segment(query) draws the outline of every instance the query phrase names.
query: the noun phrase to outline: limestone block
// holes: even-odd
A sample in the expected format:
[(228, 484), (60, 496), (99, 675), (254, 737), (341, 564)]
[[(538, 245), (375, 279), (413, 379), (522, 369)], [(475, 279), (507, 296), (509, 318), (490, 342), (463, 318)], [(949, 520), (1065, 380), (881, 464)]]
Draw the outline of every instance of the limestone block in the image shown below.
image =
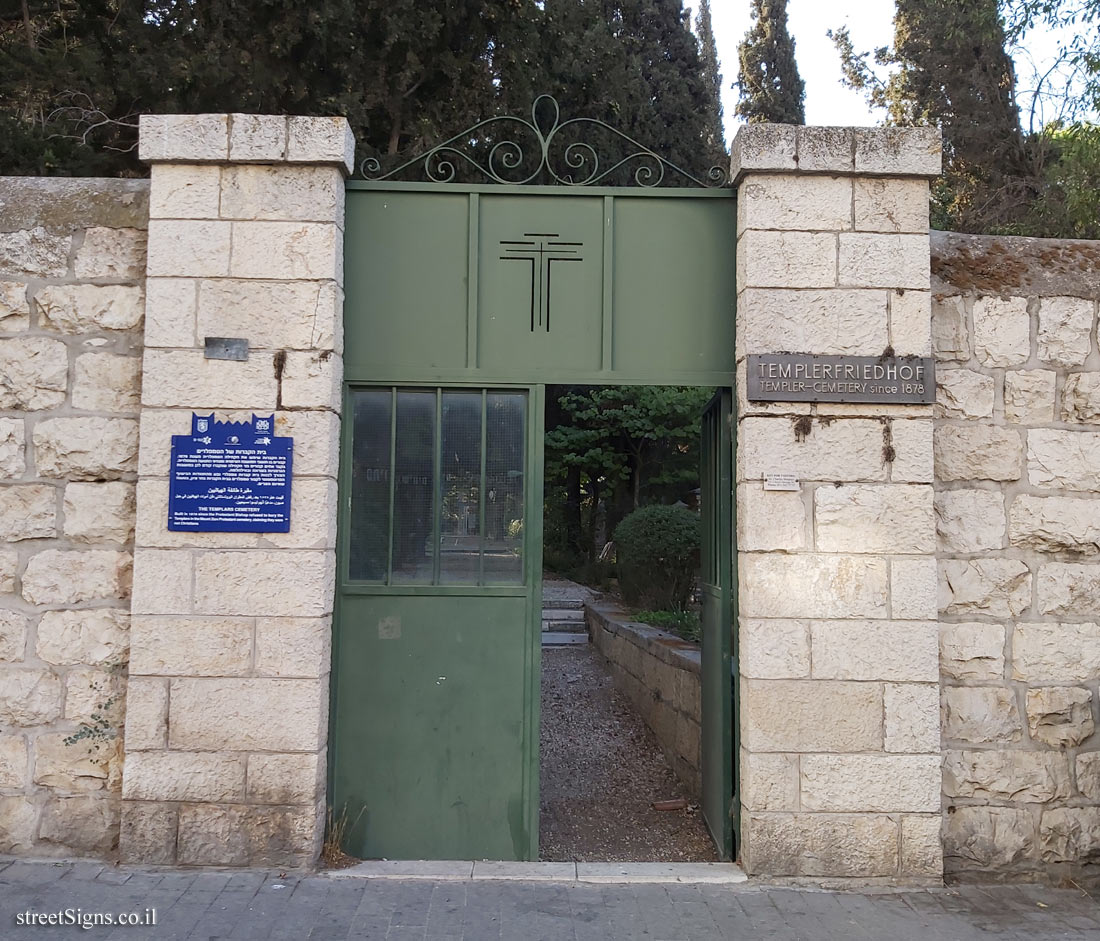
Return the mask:
[(0, 418), (0, 479), (12, 479), (20, 477), (25, 473), (25, 440), (24, 421), (20, 419)]
[(802, 810), (824, 812), (933, 812), (941, 808), (939, 755), (815, 755), (800, 756), (800, 797)]
[(1021, 370), (1005, 372), (1004, 405), (1006, 421), (1024, 424), (1036, 424), (1052, 422), (1054, 415), (1054, 408), (1056, 373), (1051, 370)]
[(143, 751), (129, 755), (126, 762), (122, 794), (124, 799), (145, 801), (174, 800), (212, 802), (236, 800), (243, 797), (245, 785), (245, 759), (244, 755), (175, 751)]
[(249, 673), (252, 663), (253, 622), (246, 618), (224, 618), (212, 619), (135, 616), (132, 621), (131, 632), (130, 670), (138, 674), (172, 676), (240, 676)]
[(178, 549), (137, 549), (134, 554), (134, 583), (131, 605), (133, 614), (186, 614), (192, 612), (193, 602), (192, 580), (193, 576), (193, 561), (190, 552)]
[(1039, 360), (1061, 366), (1083, 365), (1090, 352), (1094, 302), (1090, 299), (1071, 297), (1045, 297), (1040, 300), (1038, 322), (1037, 349)]
[(893, 233), (927, 233), (929, 229), (929, 183), (924, 179), (890, 179), (856, 178), (854, 182), (854, 217), (856, 230)]
[(836, 481), (869, 480), (885, 480), (886, 471), (883, 461), (883, 425), (876, 420), (850, 419), (811, 423), (803, 436), (797, 421), (783, 417), (753, 417), (742, 420), (738, 432), (737, 464), (739, 480), (761, 479), (767, 474), (780, 469), (804, 480)]
[(249, 841), (248, 837), (251, 808), (240, 805), (205, 804), (181, 805), (177, 843), (177, 860), (180, 865), (229, 866), (243, 866), (250, 861)]
[(174, 114), (166, 115), (142, 114), (139, 118), (139, 159), (143, 162), (178, 162), (225, 161), (228, 156), (228, 134), (229, 116), (225, 114)]
[(55, 408), (66, 400), (68, 356), (65, 344), (45, 337), (36, 336), (0, 339), (0, 409), (39, 410)]
[(961, 296), (953, 295), (944, 296), (934, 295), (932, 299), (931, 311), (932, 321), (932, 344), (935, 357), (939, 361), (956, 361), (965, 362), (970, 359), (969, 336), (964, 300)]
[(196, 679), (173, 679), (170, 690), (169, 747), (175, 749), (214, 750), (261, 750), (283, 752), (319, 750), (323, 743), (328, 701), (328, 683), (316, 680), (278, 679)]
[(87, 353), (77, 357), (75, 364), (75, 376), (72, 399), (74, 408), (99, 411), (120, 412), (136, 412), (140, 408), (141, 370), (141, 359), (135, 356), (118, 355), (110, 353)]
[(1094, 861), (1100, 854), (1100, 808), (1095, 807), (1045, 809), (1041, 815), (1039, 836), (1041, 860), (1048, 863), (1072, 863), (1081, 864)]
[(113, 666), (126, 663), (129, 646), (129, 615), (125, 610), (97, 608), (88, 610), (66, 611), (46, 611), (38, 623), (36, 642), (36, 654), (45, 662), (58, 665), (79, 664)]
[[(333, 279), (342, 283), (343, 240), (341, 231), (334, 223), (261, 221), (257, 222), (233, 222), (233, 243), (229, 274), (236, 278), (283, 279)], [(211, 271), (211, 276), (225, 273)]]
[(838, 284), (842, 286), (863, 287), (880, 287), (925, 290), (929, 290), (929, 235), (894, 234), (855, 232), (851, 233), (841, 232), (839, 236), (839, 249)]
[(890, 559), (891, 599), (890, 609), (892, 617), (897, 620), (934, 620), (938, 614), (937, 596), (938, 588), (938, 576), (936, 560), (932, 557), (923, 559)]
[(257, 618), (255, 628), (255, 667), (257, 674), (265, 676), (300, 677), (322, 677), (329, 672), (331, 645), (331, 618)]
[(28, 539), (51, 538), (57, 535), (56, 507), (58, 491), (52, 486), (41, 483), (0, 487), (0, 541), (13, 542)]
[(742, 749), (740, 757), (739, 792), (743, 809), (759, 811), (798, 811), (799, 787), (798, 755), (754, 753)]
[(1100, 566), (1093, 564), (1051, 562), (1040, 566), (1036, 585), (1037, 607), (1040, 614), (1079, 616), (1087, 617), (1092, 616), (1100, 609)]
[(102, 542), (127, 543), (133, 539), (135, 512), (135, 489), (133, 483), (122, 481), (99, 482), (71, 482), (64, 488), (64, 533), (75, 541), (91, 543)]
[(945, 867), (950, 871), (964, 871), (973, 869), (994, 870), (1034, 857), (1037, 841), (1035, 820), (1030, 811), (1006, 807), (960, 806), (949, 810), (944, 819), (944, 843)]
[(65, 678), (65, 718), (76, 722), (91, 725), (99, 719), (108, 723), (114, 733), (121, 731), (125, 690), (125, 680), (119, 672), (82, 668), (69, 670)]
[(23, 598), (31, 604), (69, 605), (100, 599), (120, 599), (129, 597), (132, 574), (132, 556), (127, 552), (103, 550), (69, 551), (52, 549), (39, 552), (30, 558), (22, 579)]
[(63, 847), (69, 855), (102, 856), (108, 854), (117, 847), (120, 809), (118, 799), (96, 796), (86, 797), (67, 797), (55, 798), (47, 802), (43, 810), (39, 833), (40, 840)]
[(1003, 625), (984, 623), (965, 623), (951, 624), (943, 623), (940, 627), (940, 653), (941, 671), (944, 677), (960, 681), (997, 682), (1004, 680), (1004, 653), (1005, 633)]
[(817, 550), (827, 552), (877, 553), (931, 553), (935, 551), (935, 530), (932, 487), (924, 485), (889, 485), (883, 486), (849, 485), (819, 487), (814, 492), (814, 509)]
[[(199, 337), (228, 335), (249, 338), (253, 346), (279, 349), (328, 351), (336, 348), (341, 335), (342, 297), (334, 282), (241, 280), (226, 279), (201, 282), (198, 310), (198, 333)], [(280, 311), (277, 318), (272, 318), (272, 311)]]
[(773, 618), (769, 619), (741, 618), (739, 622), (739, 660), (740, 676), (769, 679), (809, 677), (810, 669), (810, 648), (809, 623), (805, 621)]
[(1019, 560), (1005, 559), (977, 558), (968, 560), (944, 560), (940, 562), (939, 607), (941, 614), (981, 614), (1002, 618), (1018, 616), (1031, 602), (1031, 574), (1027, 566)]
[(17, 726), (32, 726), (48, 724), (61, 715), (61, 684), (57, 676), (46, 670), (7, 670), (4, 675), (4, 682), (0, 686), (0, 723)]
[(832, 233), (822, 233), (750, 230), (741, 234), (738, 241), (736, 259), (738, 287), (819, 288), (836, 286), (837, 256), (837, 236)]
[(248, 801), (264, 804), (313, 804), (324, 791), (324, 752), (317, 754), (252, 754), (248, 759), (246, 797)]
[[(244, 532), (207, 532), (171, 531), (167, 529), (169, 490), (169, 481), (165, 479), (142, 479), (137, 485), (136, 543), (146, 547), (246, 548), (256, 546), (258, 538), (256, 534)], [(295, 506), (292, 518), (297, 511)]]
[(144, 376), (142, 400), (145, 407), (160, 407), (186, 405), (194, 409), (248, 409), (273, 411), (276, 405), (277, 384), (270, 354), (255, 352), (244, 362), (206, 359), (202, 350), (166, 350), (146, 349), (144, 356)]
[[(196, 313), (198, 280), (185, 278), (149, 278), (146, 282), (146, 296), (144, 342), (145, 348), (156, 347), (195, 347), (198, 342), (196, 335)], [(216, 332), (208, 335), (221, 335)]]
[(992, 417), (995, 393), (993, 377), (978, 373), (968, 369), (945, 369), (937, 371), (937, 399), (935, 409), (936, 417), (943, 418), (979, 419)]
[(15, 578), (19, 563), (19, 559), (14, 551), (6, 551), (0, 550), (0, 593), (10, 593), (15, 591)]
[(942, 149), (939, 129), (932, 127), (914, 127), (910, 128), (855, 128), (855, 172), (889, 176), (919, 176), (938, 177), (941, 171)]
[(759, 483), (754, 482), (740, 485), (737, 490), (737, 546), (742, 551), (798, 550), (807, 548), (807, 511), (801, 492), (764, 491)]
[(829, 876), (859, 877), (896, 876), (898, 867), (898, 826), (896, 819), (887, 815), (865, 814), (830, 815), (811, 813), (754, 813), (748, 815), (742, 826), (745, 844), (744, 853), (746, 868), (751, 875), (823, 877)]
[(101, 742), (88, 738), (68, 743), (69, 735), (65, 733), (49, 733), (40, 735), (34, 740), (34, 761), (33, 782), (37, 784), (67, 791), (91, 791), (102, 790), (106, 787), (111, 761), (118, 761), (117, 740)]
[(1027, 690), (1026, 705), (1029, 731), (1032, 739), (1054, 747), (1072, 747), (1080, 744), (1093, 734), (1095, 726), (1091, 709), (1092, 693), (1087, 689), (1076, 687), (1042, 687)]
[(1033, 429), (1028, 432), (1028, 476), (1032, 485), (1073, 490), (1100, 491), (1100, 433), (1053, 429)]
[(1100, 373), (1074, 373), (1067, 376), (1064, 383), (1062, 397), (1061, 419), (1066, 422), (1081, 423), (1100, 423)]
[(83, 243), (77, 251), (74, 262), (74, 274), (77, 278), (127, 280), (139, 280), (144, 277), (146, 260), (146, 231), (134, 228), (111, 228), (95, 226), (85, 230)]
[(335, 572), (334, 552), (319, 550), (248, 550), (244, 551), (209, 551), (196, 553), (195, 562), (195, 608), (197, 613), (215, 615), (317, 617), (331, 613)]
[(331, 409), (338, 412), (341, 408), (343, 372), (342, 358), (329, 351), (313, 352), (290, 351), (287, 355), (286, 362), (281, 381), (281, 404), (287, 408)]
[(37, 471), (40, 477), (73, 480), (112, 480), (136, 470), (138, 435), (138, 423), (135, 419), (117, 418), (73, 417), (40, 421), (34, 426), (33, 439)]
[(149, 224), (147, 273), (151, 276), (178, 277), (221, 277), (230, 274), (231, 223), (227, 221), (193, 220), (169, 220), (151, 219)]
[(1093, 682), (1100, 674), (1100, 625), (1093, 623), (1020, 623), (1015, 626), (1012, 639), (1012, 678), (1032, 683)]
[(27, 634), (30, 626), (30, 620), (24, 615), (15, 611), (0, 608), (0, 661), (15, 662), (24, 660)]
[(278, 115), (231, 114), (229, 133), (229, 161), (280, 161), (284, 159), (287, 146), (287, 117)]
[(797, 128), (789, 125), (753, 124), (739, 126), (731, 147), (731, 177), (736, 180), (740, 175), (748, 171), (791, 170), (799, 169), (799, 163), (796, 157), (796, 130), (806, 132), (807, 128)]
[(30, 308), (27, 293), (27, 283), (21, 282), (0, 280), (0, 332), (16, 332), (28, 329)]
[(932, 352), (931, 343), (931, 295), (927, 291), (895, 290), (890, 292), (890, 344), (898, 355), (930, 356)]
[(1004, 481), (1020, 479), (1022, 469), (1023, 443), (1020, 433), (1015, 430), (986, 424), (968, 423), (941, 425), (934, 429), (934, 450), (936, 479), (945, 481), (978, 479)]
[(1027, 309), (1027, 299), (1023, 297), (999, 298), (1001, 297), (978, 297), (974, 304), (973, 311), (975, 356), (982, 365), (990, 367), (1007, 367), (1023, 365), (1030, 356), (1030, 329), (1031, 319)]
[(937, 813), (922, 815), (904, 815), (901, 819), (901, 827), (900, 872), (904, 875), (942, 877), (944, 869), (942, 827), (942, 814)]
[(743, 554), (739, 555), (740, 606), (742, 616), (794, 618), (882, 617), (886, 615), (888, 592), (888, 565), (883, 558), (816, 555)]
[(216, 166), (158, 163), (151, 166), (150, 191), (150, 219), (217, 219), (219, 211), (221, 168)]
[(22, 276), (49, 278), (64, 277), (68, 270), (68, 261), (72, 240), (71, 236), (53, 235), (40, 225), (34, 228), (0, 233), (0, 272)]
[(26, 741), (22, 735), (5, 734), (0, 736), (0, 787), (22, 790), (27, 782), (28, 755)]
[(1019, 742), (1022, 738), (1022, 724), (1014, 690), (1002, 687), (948, 687), (943, 692), (943, 733), (946, 738), (971, 743), (982, 744), (998, 742), (1005, 743)]
[(276, 166), (243, 165), (226, 167), (222, 172), (220, 217), (224, 219), (302, 222), (331, 222), (343, 227), (344, 211), (344, 181), (342, 172), (335, 167), (317, 166), (308, 167), (288, 165)]
[(354, 171), (355, 141), (350, 125), (344, 117), (290, 116), (288, 122), (287, 163), (329, 163), (346, 169), (349, 174)]
[(884, 689), (884, 742), (886, 751), (896, 753), (940, 753), (940, 692), (938, 683), (920, 684), (901, 684), (885, 684)]
[(801, 172), (819, 172), (828, 171), (851, 173), (853, 168), (854, 133), (851, 127), (798, 126), (797, 131), (797, 169)]
[(896, 483), (906, 482), (913, 483), (932, 483), (935, 477), (933, 453), (933, 421), (920, 419), (894, 420), (888, 424), (891, 434), (891, 443), (894, 449), (894, 459), (892, 463), (891, 480)]
[(945, 750), (943, 765), (943, 794), (949, 798), (972, 798), (989, 801), (1015, 801), (1042, 802), (1070, 797), (1071, 791), (1068, 764), (1065, 756), (1051, 752), (1039, 752), (1012, 750), (954, 751)]
[(1089, 558), (1100, 554), (1100, 507), (1095, 500), (1060, 497), (1039, 497), (1024, 494), (1015, 498), (1009, 506), (1009, 536), (1012, 546), (1043, 552), (1073, 552)]
[(998, 491), (974, 489), (961, 489), (940, 492), (935, 495), (936, 526), (940, 550), (949, 553), (978, 553), (1001, 549), (1004, 545), (1006, 532), (1006, 515), (1003, 495)]
[(125, 734), (125, 744), (128, 754), (139, 750), (164, 748), (167, 743), (168, 680), (146, 678), (130, 675), (127, 687)]
[(131, 331), (140, 325), (144, 311), (143, 290), (140, 286), (73, 284), (69, 285), (49, 285), (39, 289), (33, 298), (41, 317), (40, 323), (65, 334), (81, 334), (100, 331)]
[[(742, 681), (742, 746), (752, 752), (856, 752), (881, 750), (883, 745), (883, 697), (881, 685), (871, 683), (793, 680), (746, 680)], [(822, 722), (822, 716), (829, 716), (829, 722)]]
[(1094, 801), (1100, 801), (1100, 752), (1091, 752), (1076, 755), (1076, 777), (1078, 788), (1083, 796)]
[(176, 860), (176, 846), (178, 823), (178, 805), (170, 803), (123, 801), (121, 809), (121, 820), (119, 838), (119, 848), (122, 861), (129, 864), (160, 865), (173, 865)]
[(738, 300), (738, 329), (737, 342), (739, 354), (772, 352), (782, 350), (813, 352), (824, 354), (879, 355), (889, 342), (887, 327), (887, 293), (880, 290), (794, 290), (779, 288), (748, 288), (741, 291)]
[(39, 807), (23, 796), (0, 797), (0, 852), (24, 856), (34, 848), (39, 817)]
[(884, 680), (930, 682), (938, 679), (938, 625), (934, 622), (898, 622), (882, 620), (866, 621), (833, 620), (810, 622), (812, 676), (816, 679), (851, 680)]
[(850, 177), (806, 176), (759, 174), (751, 176), (740, 188), (737, 204), (739, 232), (749, 229), (818, 231), (850, 230), (852, 226), (852, 181)]

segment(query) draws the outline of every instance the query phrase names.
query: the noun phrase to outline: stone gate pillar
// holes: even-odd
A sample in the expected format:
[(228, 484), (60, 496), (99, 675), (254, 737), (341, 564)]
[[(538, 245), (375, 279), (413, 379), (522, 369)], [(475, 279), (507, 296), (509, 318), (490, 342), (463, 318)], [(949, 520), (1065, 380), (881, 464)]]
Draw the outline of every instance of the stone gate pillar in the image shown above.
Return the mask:
[[(929, 356), (930, 348), (928, 181), (940, 172), (940, 138), (934, 129), (848, 129), (757, 125), (742, 128), (734, 144), (733, 173), (738, 188), (737, 315), (738, 395), (737, 480), (742, 838), (747, 871), (777, 876), (941, 879), (939, 690), (931, 406), (749, 403), (744, 383), (747, 354), (789, 352), (880, 356), (885, 352)], [(797, 492), (765, 491), (762, 479), (771, 472), (797, 475)]]
[[(354, 142), (345, 119), (212, 114), (141, 117), (139, 156), (152, 165), (131, 656), (125, 739), (121, 855), (129, 862), (222, 865), (307, 863), (316, 857), (322, 840), (331, 617), (334, 588), (339, 418), (342, 375), (342, 253), (345, 174), (352, 169)], [(190, 432), (192, 410), (236, 420), (276, 413), (276, 434), (294, 437), (291, 529), (287, 534), (172, 533), (166, 529), (170, 436)], [(241, 337), (250, 344), (246, 362), (205, 358), (205, 337)]]

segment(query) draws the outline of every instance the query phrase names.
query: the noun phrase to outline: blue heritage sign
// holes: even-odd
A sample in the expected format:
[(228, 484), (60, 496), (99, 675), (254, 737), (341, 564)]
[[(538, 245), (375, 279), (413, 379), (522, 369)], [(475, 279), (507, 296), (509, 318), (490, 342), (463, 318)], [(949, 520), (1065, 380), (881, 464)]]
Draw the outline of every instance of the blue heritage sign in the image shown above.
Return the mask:
[(288, 532), (290, 523), (293, 438), (273, 436), (274, 416), (253, 416), (251, 422), (217, 422), (213, 416), (193, 415), (192, 434), (172, 436), (168, 529), (174, 531), (217, 532)]

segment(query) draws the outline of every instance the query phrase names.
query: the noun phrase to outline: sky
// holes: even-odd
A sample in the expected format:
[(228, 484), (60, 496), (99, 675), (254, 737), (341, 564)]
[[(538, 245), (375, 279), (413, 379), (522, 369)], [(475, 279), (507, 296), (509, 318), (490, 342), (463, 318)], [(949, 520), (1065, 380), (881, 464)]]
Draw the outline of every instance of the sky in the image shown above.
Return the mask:
[[(894, 0), (788, 0), (788, 26), (795, 40), (798, 67), (806, 87), (806, 123), (814, 125), (870, 125), (880, 123), (880, 117), (869, 109), (862, 94), (842, 85), (839, 56), (825, 32), (847, 24), (856, 50), (862, 51), (892, 44)], [(750, 27), (750, 0), (711, 0), (712, 19), (723, 78), (723, 101), (727, 136), (731, 139), (739, 122), (733, 115), (738, 93), (730, 86), (737, 76), (737, 47)], [(1033, 86), (1036, 69), (1053, 60), (1057, 47), (1057, 36), (1037, 28), (1027, 39), (1028, 48), (1016, 51), (1018, 98), (1024, 107), (1025, 125), (1031, 98), (1026, 92)], [(692, 0), (685, 0), (684, 7), (693, 8)]]

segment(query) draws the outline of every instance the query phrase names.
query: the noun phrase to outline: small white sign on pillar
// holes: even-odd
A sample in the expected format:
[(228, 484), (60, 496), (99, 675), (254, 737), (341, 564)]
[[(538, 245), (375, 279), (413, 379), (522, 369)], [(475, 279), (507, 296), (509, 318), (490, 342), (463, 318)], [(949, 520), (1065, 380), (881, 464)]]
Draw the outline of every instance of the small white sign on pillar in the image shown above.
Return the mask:
[(800, 490), (800, 481), (796, 475), (788, 473), (769, 473), (765, 475), (764, 486), (764, 491), (796, 491)]

